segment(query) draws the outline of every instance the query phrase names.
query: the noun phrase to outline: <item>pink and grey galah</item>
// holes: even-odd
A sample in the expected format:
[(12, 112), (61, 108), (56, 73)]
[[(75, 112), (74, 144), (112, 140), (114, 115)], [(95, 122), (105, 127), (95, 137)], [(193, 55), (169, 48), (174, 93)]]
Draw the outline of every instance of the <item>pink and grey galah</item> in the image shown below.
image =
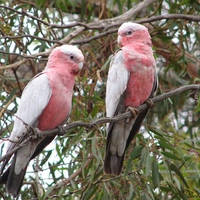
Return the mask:
[[(148, 101), (148, 99), (153, 97), (157, 88), (157, 77), (155, 60), (153, 55), (151, 37), (146, 27), (142, 25), (130, 22), (127, 22), (122, 24), (118, 30), (118, 43), (121, 48), (115, 55), (111, 61), (108, 76), (106, 88), (106, 114), (108, 118), (126, 112), (128, 108), (135, 108)], [(137, 134), (148, 111), (148, 108), (141, 112), (134, 118), (127, 119), (107, 124), (107, 133), (106, 154), (104, 164), (104, 172), (116, 175), (120, 175), (123, 165), (125, 152), (130, 144), (134, 136)]]
[[(7, 152), (9, 152), (17, 146), (20, 142), (28, 137), (27, 128), (26, 124), (34, 128), (37, 128), (41, 131), (51, 130), (59, 126), (69, 117), (72, 103), (73, 88), (75, 83), (75, 77), (79, 72), (83, 65), (84, 57), (81, 51), (77, 47), (70, 45), (63, 45), (54, 49), (49, 56), (46, 68), (31, 80), (23, 91), (20, 103), (16, 114), (15, 115), (14, 126), (9, 139), (10, 140), (7, 145)], [(0, 184), (5, 183), (6, 185), (7, 192), (11, 194), (15, 197), (19, 194), (20, 190), (29, 161), (34, 158), (53, 140), (55, 136), (47, 136), (30, 142), (25, 146), (21, 148), (14, 153), (10, 166), (5, 169), (8, 162), (11, 157), (4, 161), (1, 167), (1, 171)]]

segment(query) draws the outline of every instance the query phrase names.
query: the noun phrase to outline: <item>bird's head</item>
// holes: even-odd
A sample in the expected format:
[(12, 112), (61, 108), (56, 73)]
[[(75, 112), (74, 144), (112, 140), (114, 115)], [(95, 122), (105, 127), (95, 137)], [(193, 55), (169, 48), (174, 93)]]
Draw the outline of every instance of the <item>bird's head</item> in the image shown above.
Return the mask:
[[(55, 66), (55, 63), (58, 67), (58, 65), (63, 63), (64, 64), (66, 63), (67, 65), (72, 67), (73, 69), (74, 67), (74, 71), (78, 72), (79, 71), (82, 69), (84, 60), (84, 57), (80, 49), (79, 50), (76, 46), (70, 45), (61, 45), (63, 46), (56, 47), (51, 53), (49, 57), (49, 63), (48, 67), (50, 67), (51, 61), (53, 61)], [(76, 69), (77, 68), (79, 69)]]
[(151, 42), (151, 38), (147, 28), (145, 26), (135, 23), (130, 22), (126, 22), (122, 24), (118, 30), (118, 44), (121, 48), (122, 47), (126, 45), (130, 44), (137, 41), (141, 41), (149, 43), (150, 40)]

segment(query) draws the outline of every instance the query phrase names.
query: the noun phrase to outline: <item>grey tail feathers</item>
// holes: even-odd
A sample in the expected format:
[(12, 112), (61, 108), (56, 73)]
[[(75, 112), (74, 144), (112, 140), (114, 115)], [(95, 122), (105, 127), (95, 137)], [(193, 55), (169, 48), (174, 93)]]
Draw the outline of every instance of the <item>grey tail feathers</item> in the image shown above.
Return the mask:
[(14, 170), (16, 158), (16, 156), (14, 156), (11, 166), (8, 168), (1, 178), (0, 183), (6, 183), (6, 189), (8, 193), (10, 193), (15, 199), (18, 196), (23, 182), (24, 177), (27, 167), (27, 166), (19, 173), (21, 174), (15, 174)]
[[(1, 167), (1, 169), (0, 176), (1, 174), (0, 180), (0, 184), (6, 184), (6, 186), (7, 192), (11, 194), (15, 197), (17, 197), (20, 191), (26, 171), (29, 161), (26, 166), (22, 171), (21, 169), (21, 173), (16, 175), (14, 172), (14, 170), (16, 159), (16, 155), (18, 154), (15, 154), (11, 164), (6, 170), (4, 173), (3, 172), (5, 166), (8, 162), (7, 160)], [(30, 159), (30, 160), (35, 158), (55, 137), (56, 136), (50, 136), (45, 138), (38, 144), (38, 145), (34, 153)], [(4, 174), (2, 175), (1, 175), (2, 173)]]
[(146, 115), (148, 111), (148, 108), (147, 108), (140, 113), (135, 120), (128, 138), (126, 143), (126, 147), (124, 152), (122, 156), (120, 156), (116, 154), (112, 155), (110, 151), (111, 139), (111, 134), (113, 134), (113, 128), (112, 128), (114, 123), (111, 123), (110, 126), (112, 127), (110, 127), (107, 139), (106, 150), (106, 154), (104, 162), (104, 169), (105, 173), (109, 174), (118, 175), (121, 173), (123, 165), (124, 157), (125, 152), (134, 137), (138, 132)]
[(121, 156), (120, 156), (116, 154), (112, 155), (108, 150), (107, 148), (106, 156), (104, 162), (104, 169), (105, 173), (109, 174), (118, 175), (120, 174), (122, 169), (124, 158), (124, 154)]

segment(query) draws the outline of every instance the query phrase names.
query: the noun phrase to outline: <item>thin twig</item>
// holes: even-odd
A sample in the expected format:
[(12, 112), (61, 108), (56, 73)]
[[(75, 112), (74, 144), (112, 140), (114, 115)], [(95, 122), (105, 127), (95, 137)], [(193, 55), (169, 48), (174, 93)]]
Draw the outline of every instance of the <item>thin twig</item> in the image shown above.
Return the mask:
[[(65, 186), (72, 180), (79, 175), (82, 171), (82, 167), (80, 167), (75, 173), (71, 174), (68, 178), (61, 181), (56, 184), (54, 190), (52, 192), (57, 190), (64, 186)], [(84, 165), (84, 169), (85, 168), (89, 165), (92, 160), (94, 156), (92, 154), (89, 156), (88, 157)]]

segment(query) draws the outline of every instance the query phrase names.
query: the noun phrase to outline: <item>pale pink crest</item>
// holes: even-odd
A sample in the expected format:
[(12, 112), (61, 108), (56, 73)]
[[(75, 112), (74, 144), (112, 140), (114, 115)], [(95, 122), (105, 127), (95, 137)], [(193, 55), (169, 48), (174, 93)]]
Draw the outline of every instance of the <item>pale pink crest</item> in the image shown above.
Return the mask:
[(120, 27), (118, 31), (118, 38), (117, 40), (120, 47), (121, 45), (121, 47), (135, 42), (138, 41), (151, 45), (151, 38), (147, 28), (144, 26), (140, 24), (129, 22), (124, 22)]

